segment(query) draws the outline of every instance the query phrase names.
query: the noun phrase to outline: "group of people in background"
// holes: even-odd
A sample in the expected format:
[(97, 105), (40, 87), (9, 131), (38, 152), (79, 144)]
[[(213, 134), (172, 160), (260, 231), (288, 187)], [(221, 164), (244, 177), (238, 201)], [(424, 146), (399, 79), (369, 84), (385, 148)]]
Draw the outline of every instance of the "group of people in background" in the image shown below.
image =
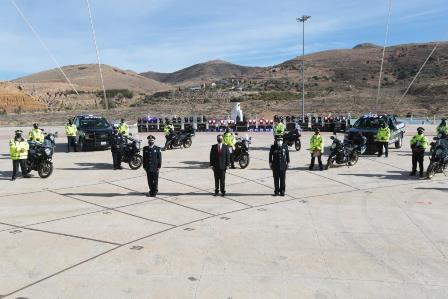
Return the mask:
[[(211, 146), (209, 164), (213, 171), (215, 183), (215, 196), (219, 195), (225, 196), (226, 192), (225, 181), (227, 168), (235, 168), (233, 155), (235, 148), (236, 137), (228, 127), (224, 134), (217, 136), (217, 143)], [(277, 122), (273, 127), (274, 141), (269, 150), (269, 166), (273, 173), (274, 185), (274, 196), (285, 196), (285, 189), (286, 172), (289, 167), (290, 159), (288, 146), (282, 141), (286, 128), (283, 122)], [(148, 144), (143, 149), (143, 167), (146, 172), (149, 189), (148, 196), (157, 196), (159, 171), (162, 166), (162, 149), (155, 145), (156, 138), (150, 134), (147, 138)], [(28, 142), (23, 136), (23, 131), (17, 130), (14, 138), (9, 141), (10, 155), (13, 165), (12, 181), (16, 179), (19, 167), (24, 177), (29, 177), (26, 171), (26, 161), (28, 156), (29, 146)], [(420, 177), (423, 177), (425, 152), (429, 145), (428, 139), (424, 134), (424, 128), (418, 127), (416, 135), (411, 138), (410, 143), (412, 151), (412, 166), (411, 177), (416, 175), (418, 165)], [(123, 118), (120, 123), (114, 127), (111, 142), (111, 147), (114, 169), (121, 169), (120, 146), (129, 135), (129, 127)], [(317, 159), (320, 171), (324, 169), (322, 159), (325, 141), (318, 128), (310, 138), (309, 149), (311, 156), (309, 170), (313, 170)], [(378, 158), (384, 154), (388, 158), (388, 149), (391, 132), (386, 123), (382, 122), (376, 136), (378, 147)], [(77, 134), (77, 127), (70, 118), (65, 126), (65, 131), (67, 138), (67, 153), (72, 148), (76, 152), (75, 138)], [(43, 143), (45, 136), (36, 122), (28, 135), (30, 141)], [(448, 137), (448, 127), (444, 118), (437, 128), (437, 133)], [(166, 140), (164, 149), (166, 149), (170, 136), (174, 130), (173, 125), (168, 123), (164, 130)]]

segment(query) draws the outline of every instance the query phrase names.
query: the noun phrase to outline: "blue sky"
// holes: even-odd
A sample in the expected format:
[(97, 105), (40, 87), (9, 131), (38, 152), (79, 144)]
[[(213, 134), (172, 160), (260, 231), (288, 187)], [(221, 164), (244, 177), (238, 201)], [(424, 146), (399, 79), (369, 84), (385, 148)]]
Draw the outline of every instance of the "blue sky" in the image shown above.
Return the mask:
[[(383, 44), (389, 0), (315, 0), (311, 1), (297, 0), (278, 0), (274, 1), (252, 0), (203, 1), (195, 0), (91, 0), (102, 63), (140, 72), (150, 70), (164, 72), (171, 72), (198, 63), (216, 59), (221, 59), (237, 64), (259, 66), (273, 65), (298, 56), (301, 43), (301, 31), (295, 17), (307, 13), (313, 17), (306, 23), (306, 53), (337, 48), (351, 48), (359, 43), (368, 42)], [(86, 4), (85, 0), (15, 0), (46, 43), (58, 62), (64, 65), (96, 62), (95, 49), (92, 41)], [(20, 76), (56, 67), (50, 57), (26, 26), (9, 0), (0, 0), (0, 80), (9, 80)], [(447, 40), (448, 28), (448, 0), (393, 0), (389, 44)]]

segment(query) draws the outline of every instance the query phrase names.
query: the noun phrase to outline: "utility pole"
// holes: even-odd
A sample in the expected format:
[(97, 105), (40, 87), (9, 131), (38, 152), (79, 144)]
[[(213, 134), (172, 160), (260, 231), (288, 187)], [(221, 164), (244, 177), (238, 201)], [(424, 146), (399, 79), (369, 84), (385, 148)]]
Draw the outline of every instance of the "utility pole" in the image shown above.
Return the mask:
[(305, 44), (305, 22), (311, 18), (311, 16), (309, 16), (303, 15), (303, 16), (296, 19), (299, 24), (302, 23), (302, 71), (302, 113), (303, 121), (305, 118), (305, 85), (304, 66)]

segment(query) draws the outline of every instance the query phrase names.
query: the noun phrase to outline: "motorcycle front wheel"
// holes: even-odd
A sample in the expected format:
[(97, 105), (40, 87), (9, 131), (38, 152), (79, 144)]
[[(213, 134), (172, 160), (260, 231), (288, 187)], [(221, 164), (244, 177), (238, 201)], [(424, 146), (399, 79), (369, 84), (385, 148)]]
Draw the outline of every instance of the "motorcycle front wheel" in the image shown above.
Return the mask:
[(325, 166), (325, 170), (328, 170), (333, 165), (334, 161), (334, 159), (330, 157), (327, 161), (326, 165)]
[(432, 179), (436, 173), (437, 167), (437, 163), (430, 163), (427, 169), (426, 176), (427, 179)]
[(358, 161), (358, 153), (355, 151), (353, 151), (350, 157), (350, 161), (348, 163), (349, 166), (354, 166)]
[(131, 157), (131, 158), (129, 162), (129, 166), (132, 170), (136, 170), (140, 168), (142, 165), (142, 156), (138, 154)]
[(41, 163), (38, 170), (38, 173), (41, 178), (47, 178), (52, 174), (53, 170), (53, 163), (52, 163), (49, 161), (45, 161)]
[(243, 153), (240, 158), (239, 160), (239, 164), (242, 169), (244, 169), (249, 165), (250, 159), (249, 154), (247, 153)]
[(188, 138), (183, 142), (183, 147), (186, 148), (190, 148), (192, 144), (192, 139)]
[(300, 151), (301, 147), (301, 141), (299, 140), (298, 139), (295, 143), (295, 147), (296, 151)]

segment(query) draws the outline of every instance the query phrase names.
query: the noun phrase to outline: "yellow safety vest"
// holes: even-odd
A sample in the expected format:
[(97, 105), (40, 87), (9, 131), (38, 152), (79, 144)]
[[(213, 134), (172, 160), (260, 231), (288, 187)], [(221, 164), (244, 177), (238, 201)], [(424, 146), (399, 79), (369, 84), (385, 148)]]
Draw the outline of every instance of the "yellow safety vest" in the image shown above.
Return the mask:
[(29, 139), (36, 142), (43, 143), (44, 139), (44, 135), (42, 131), (43, 130), (37, 129), (32, 129), (29, 133)]
[(233, 134), (231, 133), (225, 133), (223, 136), (223, 143), (229, 147), (234, 148), (235, 146), (235, 138)]
[(427, 137), (422, 134), (423, 135), (416, 135), (412, 138), (410, 142), (411, 146), (416, 145), (419, 141), (421, 149), (422, 148), (425, 149), (428, 147), (428, 142), (429, 144)]
[(376, 137), (378, 142), (389, 142), (391, 133), (390, 129), (387, 127), (385, 128), (380, 128), (377, 133)]
[(118, 129), (119, 133), (120, 133), (125, 136), (129, 135), (129, 128), (127, 124), (125, 123), (121, 123), (118, 125)]
[(69, 125), (71, 124), (66, 124), (65, 127), (66, 136), (71, 137), (76, 136), (77, 130), (77, 128), (75, 124)]
[(28, 155), (29, 146), (28, 142), (24, 139), (18, 141), (12, 138), (9, 142), (10, 156), (11, 160), (18, 160), (27, 159)]
[(317, 134), (319, 135), (314, 135), (311, 137), (310, 144), (310, 150), (314, 152), (315, 151), (321, 151), (322, 154), (324, 150), (324, 140), (322, 136), (323, 135)]

